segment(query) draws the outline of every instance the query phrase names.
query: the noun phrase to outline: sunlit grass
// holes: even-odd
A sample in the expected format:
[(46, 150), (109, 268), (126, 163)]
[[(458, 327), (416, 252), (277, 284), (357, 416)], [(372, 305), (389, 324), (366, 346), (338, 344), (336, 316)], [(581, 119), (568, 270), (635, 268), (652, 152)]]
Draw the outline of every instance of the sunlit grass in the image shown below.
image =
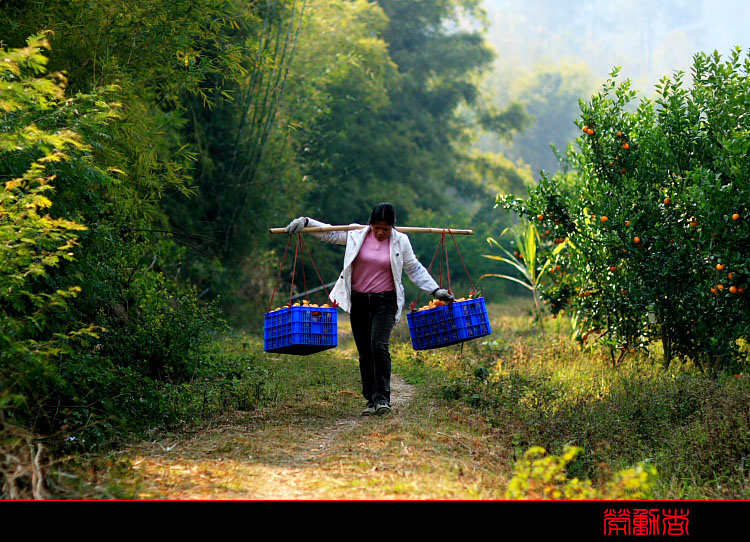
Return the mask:
[(401, 327), (394, 337), (392, 347), (395, 374), (418, 387), (414, 398), (387, 417), (361, 418), (362, 403), (356, 353), (342, 317), (340, 347), (314, 356), (283, 356), (264, 353), (257, 338), (238, 334), (219, 341), (206, 352), (204, 377), (213, 366), (214, 410), (204, 413), (204, 422), (167, 434), (97, 463), (95, 470), (108, 494), (125, 498), (486, 499), (504, 498), (517, 461), (531, 446), (541, 446), (557, 456), (570, 444), (584, 449), (567, 466), (568, 478), (590, 479), (601, 490), (615, 473), (643, 462), (656, 467), (661, 477), (653, 491), (656, 498), (749, 498), (747, 458), (750, 454), (750, 381), (727, 374), (712, 380), (690, 366), (674, 363), (665, 373), (657, 356), (629, 356), (621, 366), (613, 367), (606, 352), (582, 348), (570, 338), (571, 326), (567, 318), (535, 319), (529, 300), (489, 306), (493, 335), (447, 348), (415, 352)]
[(750, 401), (750, 392), (742, 376), (722, 375), (717, 379), (709, 378), (690, 364), (672, 363), (668, 372), (663, 369), (657, 347), (648, 354), (629, 355), (615, 368), (607, 351), (594, 347), (583, 348), (571, 338), (572, 327), (568, 318), (534, 318), (530, 302), (524, 301), (489, 307), (493, 335), (464, 345), (462, 352), (456, 347), (416, 353), (406, 348), (397, 350), (398, 367), (406, 374), (415, 374), (441, 397), (468, 404), (498, 431), (496, 439), (510, 443), (516, 457), (531, 446), (541, 446), (559, 455), (567, 444), (581, 446), (584, 450), (567, 468), (572, 475), (604, 483), (610, 474), (644, 461), (656, 466), (663, 478), (655, 490), (659, 496), (675, 498), (746, 498), (750, 493), (747, 479), (750, 467), (750, 409), (738, 405)]

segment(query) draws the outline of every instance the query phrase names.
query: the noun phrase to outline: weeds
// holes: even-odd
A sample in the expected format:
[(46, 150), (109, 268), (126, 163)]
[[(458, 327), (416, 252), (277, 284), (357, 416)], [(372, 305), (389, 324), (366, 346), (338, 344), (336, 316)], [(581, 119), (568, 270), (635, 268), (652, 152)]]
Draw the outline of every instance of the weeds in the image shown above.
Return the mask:
[(567, 445), (560, 456), (548, 455), (543, 447), (533, 447), (526, 451), (523, 458), (516, 463), (513, 478), (509, 484), (505, 498), (514, 499), (564, 499), (568, 500), (595, 499), (621, 500), (626, 499), (647, 499), (653, 497), (652, 490), (658, 478), (658, 473), (652, 465), (642, 463), (632, 468), (619, 471), (600, 489), (595, 488), (591, 481), (568, 477), (566, 470), (567, 466), (584, 449)]
[[(422, 380), (431, 383), (436, 394), (449, 401), (466, 403), (499, 431), (507, 432), (519, 458), (531, 447), (541, 447), (557, 457), (566, 457), (568, 445), (581, 448), (564, 462), (567, 475), (580, 480), (592, 479), (595, 498), (605, 498), (605, 485), (618, 477), (614, 474), (646, 461), (660, 473), (661, 481), (652, 488), (658, 498), (747, 498), (750, 493), (750, 408), (750, 387), (743, 375), (713, 379), (690, 367), (673, 366), (665, 372), (651, 356), (634, 356), (616, 369), (607, 362), (606, 353), (578, 347), (566, 334), (567, 325), (560, 320), (535, 322), (531, 312), (512, 306), (505, 309), (493, 307), (492, 326), (496, 331), (485, 343), (466, 343), (461, 357), (433, 352), (398, 356), (399, 370), (413, 371), (418, 359)], [(587, 498), (585, 490), (578, 488), (578, 498)], [(563, 497), (566, 488), (557, 487)]]

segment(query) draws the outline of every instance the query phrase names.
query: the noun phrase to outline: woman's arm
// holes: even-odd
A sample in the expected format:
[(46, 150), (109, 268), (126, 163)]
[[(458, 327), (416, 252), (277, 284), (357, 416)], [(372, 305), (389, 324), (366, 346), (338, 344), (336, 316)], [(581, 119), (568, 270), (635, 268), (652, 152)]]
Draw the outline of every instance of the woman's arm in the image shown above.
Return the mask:
[[(328, 232), (312, 232), (311, 234), (321, 240), (329, 243), (345, 245), (347, 242), (347, 231), (332, 231)], [(330, 226), (330, 225), (305, 216), (307, 222), (305, 227), (315, 227)]]

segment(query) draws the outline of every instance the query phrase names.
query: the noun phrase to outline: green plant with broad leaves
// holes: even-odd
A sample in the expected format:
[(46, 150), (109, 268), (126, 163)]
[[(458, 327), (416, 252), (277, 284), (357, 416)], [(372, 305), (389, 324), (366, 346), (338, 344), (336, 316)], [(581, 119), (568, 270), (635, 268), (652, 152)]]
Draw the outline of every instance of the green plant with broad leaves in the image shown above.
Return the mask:
[[(539, 266), (538, 249), (540, 242), (540, 236), (536, 226), (529, 221), (519, 235), (518, 229), (506, 228), (501, 234), (501, 238), (510, 232), (514, 238), (514, 245), (518, 250), (512, 253), (496, 240), (491, 237), (487, 239), (489, 244), (503, 252), (506, 256), (486, 254), (483, 257), (505, 263), (511, 266), (519, 272), (522, 278), (518, 278), (505, 274), (490, 273), (482, 275), (479, 280), (489, 277), (499, 278), (515, 282), (523, 286), (532, 292), (536, 310), (541, 312), (540, 284), (545, 274), (554, 264), (552, 259), (548, 258)], [(557, 255), (565, 248), (565, 244), (561, 243), (552, 251), (552, 255)]]

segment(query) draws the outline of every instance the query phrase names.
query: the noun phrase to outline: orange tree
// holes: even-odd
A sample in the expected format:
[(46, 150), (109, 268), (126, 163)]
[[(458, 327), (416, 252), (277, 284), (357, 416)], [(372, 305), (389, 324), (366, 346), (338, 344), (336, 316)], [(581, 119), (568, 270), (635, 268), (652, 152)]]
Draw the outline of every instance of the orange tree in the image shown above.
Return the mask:
[(498, 196), (498, 204), (535, 222), (550, 238), (547, 249), (564, 241), (567, 249), (553, 256), (565, 275), (552, 278), (541, 293), (556, 311), (567, 305), (575, 311), (580, 326), (577, 339), (583, 342), (595, 338), (611, 348), (613, 364), (660, 339), (666, 366), (676, 355), (713, 370), (733, 369), (748, 356), (744, 346), (750, 331), (750, 223), (750, 165), (747, 154), (750, 149), (750, 60), (737, 49), (725, 61), (717, 53), (694, 56), (692, 87), (686, 86), (682, 71), (660, 82), (655, 100), (643, 99), (634, 107), (635, 94), (628, 81), (616, 83), (617, 70), (590, 102), (581, 102), (580, 137), (569, 149), (565, 161), (570, 170), (551, 178), (543, 177), (524, 200), (509, 196)]

